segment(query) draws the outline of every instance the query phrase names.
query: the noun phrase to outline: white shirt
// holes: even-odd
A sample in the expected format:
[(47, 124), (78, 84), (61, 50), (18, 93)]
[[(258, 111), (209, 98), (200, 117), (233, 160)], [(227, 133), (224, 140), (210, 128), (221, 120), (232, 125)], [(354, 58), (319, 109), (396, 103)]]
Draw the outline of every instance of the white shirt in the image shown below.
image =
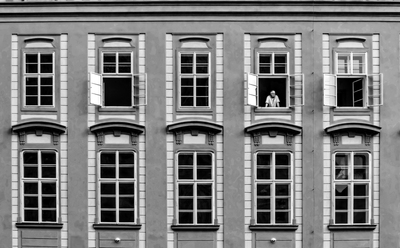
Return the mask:
[(280, 101), (278, 96), (277, 95), (273, 98), (269, 95), (268, 95), (265, 104), (266, 102), (266, 107), (277, 107), (277, 105)]

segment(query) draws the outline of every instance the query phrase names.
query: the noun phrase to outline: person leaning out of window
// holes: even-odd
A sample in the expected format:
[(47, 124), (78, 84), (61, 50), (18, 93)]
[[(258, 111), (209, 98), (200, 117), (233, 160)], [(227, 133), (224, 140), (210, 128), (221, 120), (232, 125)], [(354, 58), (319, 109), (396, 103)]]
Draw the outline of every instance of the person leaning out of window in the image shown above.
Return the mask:
[(265, 104), (266, 107), (280, 107), (280, 102), (279, 98), (276, 94), (274, 90), (273, 90), (269, 93), (271, 94), (267, 96)]

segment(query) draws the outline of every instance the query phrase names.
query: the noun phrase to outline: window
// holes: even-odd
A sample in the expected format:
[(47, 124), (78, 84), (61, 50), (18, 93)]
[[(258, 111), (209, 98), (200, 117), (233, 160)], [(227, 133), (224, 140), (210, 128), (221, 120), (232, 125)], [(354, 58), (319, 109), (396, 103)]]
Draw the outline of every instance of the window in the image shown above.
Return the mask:
[(99, 170), (98, 174), (99, 198), (99, 222), (104, 223), (135, 223), (137, 215), (137, 198), (136, 190), (137, 186), (136, 173), (136, 154), (132, 151), (101, 151), (99, 155)]
[(177, 216), (178, 224), (213, 224), (215, 212), (214, 195), (214, 155), (210, 152), (179, 152), (177, 155), (177, 185)]
[(54, 70), (54, 51), (32, 52), (28, 52), (28, 51), (24, 53), (24, 86), (25, 90), (24, 99), (24, 106), (29, 107), (54, 107), (54, 79), (55, 75)]
[(179, 80), (179, 93), (180, 91), (179, 100), (179, 104), (181, 108), (190, 107), (210, 107), (210, 80), (211, 76), (210, 71), (210, 52), (179, 52), (179, 70), (178, 74)]
[(254, 199), (255, 217), (256, 224), (292, 224), (293, 214), (293, 195), (292, 154), (288, 152), (260, 152), (255, 155), (255, 163), (256, 163), (254, 175), (255, 181)]
[(22, 152), (22, 162), (21, 187), (22, 195), (21, 199), (22, 205), (22, 220), (25, 222), (37, 222), (41, 223), (46, 222), (57, 222), (59, 211), (59, 197), (58, 193), (59, 189), (58, 174), (58, 155), (56, 151), (48, 150), (27, 150)]
[(370, 153), (364, 152), (338, 152), (334, 154), (334, 164), (333, 173), (334, 177), (333, 182), (333, 194), (334, 224), (369, 224), (371, 217), (371, 182)]

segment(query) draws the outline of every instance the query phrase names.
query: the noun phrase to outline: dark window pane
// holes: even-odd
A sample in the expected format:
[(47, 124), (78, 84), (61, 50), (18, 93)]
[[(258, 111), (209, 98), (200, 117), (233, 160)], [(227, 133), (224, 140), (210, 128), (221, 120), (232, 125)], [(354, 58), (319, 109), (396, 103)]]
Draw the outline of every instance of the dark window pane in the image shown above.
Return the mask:
[(101, 208), (115, 208), (116, 206), (116, 198), (114, 197), (101, 197)]
[(181, 73), (184, 74), (192, 74), (193, 72), (193, 54), (181, 54)]
[(181, 179), (193, 179), (193, 169), (181, 169), (181, 167), (178, 171), (178, 178)]
[(197, 171), (197, 179), (201, 179), (205, 180), (206, 179), (212, 179), (212, 171), (211, 167), (209, 168), (198, 168)]
[(38, 78), (34, 77), (27, 77), (25, 83), (26, 81), (26, 86), (37, 86), (38, 84)]
[(27, 86), (26, 89), (26, 95), (29, 96), (37, 96), (38, 94), (38, 87), (34, 86), (33, 87), (31, 86)]
[(211, 210), (212, 208), (212, 200), (210, 199), (198, 199), (197, 202), (197, 209), (206, 210)]
[(115, 164), (116, 162), (116, 158), (115, 153), (107, 153), (103, 152), (102, 154), (101, 152), (101, 158), (100, 156), (101, 161), (101, 164)]
[(271, 165), (271, 154), (257, 154), (257, 165)]
[(183, 184), (179, 185), (179, 196), (193, 196), (193, 185), (181, 185)]
[(276, 191), (276, 195), (279, 196), (286, 196), (290, 195), (290, 190), (289, 185), (285, 185), (277, 184), (275, 187)]
[(290, 169), (286, 167), (279, 167), (277, 166), (275, 174), (275, 178), (278, 179), (290, 179)]
[(119, 155), (119, 163), (122, 164), (134, 164), (134, 154), (132, 153), (126, 153), (120, 152)]
[(56, 194), (56, 183), (42, 183), (42, 193), (45, 194)]
[(348, 208), (348, 200), (346, 199), (336, 199), (335, 202), (335, 209), (338, 210), (347, 210)]
[(119, 177), (122, 178), (134, 178), (134, 169), (133, 165), (132, 167), (124, 167), (120, 166), (119, 169)]
[(292, 164), (290, 162), (290, 154), (276, 154), (275, 158), (276, 162), (276, 165), (288, 165)]
[(34, 105), (38, 105), (38, 98), (36, 97), (26, 97), (26, 105), (30, 106)]
[(135, 213), (133, 209), (132, 211), (120, 211), (119, 214), (119, 221), (122, 222), (135, 222), (134, 215), (135, 217)]
[(196, 86), (202, 86), (207, 88), (207, 90), (209, 85), (208, 82), (209, 78), (205, 77), (207, 78), (204, 78), (200, 77), (202, 78), (197, 78), (196, 81)]
[(335, 190), (335, 195), (338, 196), (348, 196), (348, 185), (336, 185)]
[(193, 222), (193, 213), (191, 212), (179, 212), (179, 223), (182, 224), (192, 224)]
[(25, 59), (26, 57), (26, 73), (38, 73), (38, 54), (26, 54)]
[[(201, 96), (207, 97), (208, 95), (208, 87), (197, 87), (196, 90), (196, 94), (198, 97)], [(207, 99), (206, 97), (205, 99)]]
[(36, 196), (25, 196), (24, 199), (24, 207), (27, 208), (37, 208), (38, 206), (38, 197)]
[(119, 200), (119, 207), (122, 208), (134, 208), (135, 204), (134, 197), (120, 197)]
[[(119, 194), (122, 195), (134, 195), (135, 192), (134, 185), (133, 183), (120, 183), (119, 186)], [(115, 193), (115, 190), (114, 191)]]
[(289, 213), (287, 212), (276, 212), (275, 215), (276, 220), (274, 221), (277, 223), (289, 223)]
[(193, 86), (193, 78), (181, 78), (181, 86)]
[(29, 183), (25, 182), (24, 185), (24, 194), (38, 194), (38, 183), (34, 182), (35, 183)]
[(360, 185), (356, 184), (355, 186), (354, 184), (354, 196), (367, 196), (368, 194), (368, 185)]
[(346, 212), (336, 212), (335, 215), (335, 223), (338, 224), (346, 224), (348, 221), (348, 213)]
[(354, 212), (354, 223), (367, 223), (367, 212)]
[(104, 53), (103, 56), (103, 62), (108, 63), (116, 63), (116, 54), (114, 53)]
[(56, 220), (56, 210), (43, 210), (42, 213), (42, 220), (44, 221), (55, 222)]
[(208, 54), (197, 54), (196, 57), (196, 62), (197, 64), (201, 63), (202, 64), (206, 63), (207, 65), (208, 61)]
[(115, 183), (101, 183), (101, 193), (102, 195), (107, 194), (113, 194), (111, 195), (115, 194), (116, 190)]
[(354, 209), (361, 210), (369, 209), (368, 208), (368, 199), (364, 198), (365, 199), (354, 199)]
[(197, 179), (212, 179), (212, 166), (211, 168), (212, 162), (212, 155), (210, 154), (197, 154), (197, 169), (198, 167), (197, 174)]
[(193, 154), (188, 154), (180, 153), (178, 156), (178, 164), (181, 165), (193, 165)]
[(260, 54), (259, 57), (259, 62), (262, 63), (271, 63), (271, 55), (269, 54)]
[(258, 184), (257, 187), (257, 195), (260, 196), (270, 196), (270, 185), (266, 184)]
[(197, 215), (197, 223), (200, 224), (208, 224), (212, 223), (212, 213), (210, 212), (198, 212)]
[(278, 209), (289, 209), (289, 199), (276, 199), (275, 203), (276, 202), (275, 208)]
[(257, 209), (260, 210), (270, 210), (270, 199), (266, 199), (258, 198), (257, 201)]
[(194, 102), (194, 98), (192, 97), (181, 97), (181, 106), (191, 106), (195, 105), (193, 104)]
[(262, 224), (267, 224), (271, 223), (271, 219), (270, 212), (257, 212), (257, 223)]
[(38, 63), (38, 54), (26, 54), (26, 63)]
[(29, 166), (30, 167), (25, 166), (24, 169), (24, 177), (27, 178), (38, 178), (38, 169), (37, 167), (33, 167)]
[(270, 170), (268, 167), (267, 169), (263, 168), (258, 168), (257, 171), (257, 179), (270, 179)]
[(129, 53), (123, 53), (119, 54), (119, 73), (131, 73), (131, 54)]
[(354, 179), (368, 179), (369, 175), (368, 177), (368, 168), (360, 168), (362, 169), (355, 168), (354, 171)]
[(119, 78), (115, 77), (117, 78), (103, 78), (104, 86), (104, 102), (105, 106), (132, 106), (132, 78)]
[(24, 164), (38, 164), (38, 153), (36, 152), (24, 152), (23, 159), (24, 157)]
[(182, 210), (193, 210), (193, 199), (179, 199), (179, 209)]
[(196, 73), (199, 74), (207, 74), (208, 72), (208, 65), (204, 64), (206, 65), (200, 64), (202, 65), (197, 64), (196, 69)]
[(45, 208), (56, 208), (56, 197), (42, 197), (42, 207)]
[(115, 178), (116, 176), (116, 172), (115, 167), (106, 167), (102, 166), (100, 170), (100, 175), (101, 173), (100, 177), (103, 178)]
[(41, 105), (47, 106), (49, 105), (53, 105), (53, 103), (52, 96), (43, 96), (39, 99), (41, 99)]
[(208, 106), (208, 97), (197, 97), (196, 100), (196, 106)]
[(210, 165), (211, 167), (212, 163), (212, 155), (210, 154), (197, 154), (197, 164), (201, 166), (202, 165)]
[(359, 153), (354, 155), (354, 165), (368, 165), (369, 163), (368, 154), (363, 154)]
[(40, 68), (40, 72), (43, 73), (52, 73), (53, 69), (52, 66), (54, 65), (50, 64), (45, 63), (47, 64), (45, 64), (41, 63)]
[(105, 73), (116, 73), (116, 65), (112, 64), (113, 65), (108, 64), (104, 64), (103, 71)]
[(212, 196), (212, 189), (211, 185), (198, 185), (197, 188), (197, 196)]
[(193, 87), (188, 87), (184, 86), (186, 87), (181, 87), (181, 95), (184, 96), (192, 96), (194, 95), (194, 91)]
[(114, 211), (102, 210), (101, 213), (101, 221), (104, 222), (116, 222), (116, 212)]
[(25, 217), (25, 221), (38, 221), (38, 210), (26, 210), (24, 211)]

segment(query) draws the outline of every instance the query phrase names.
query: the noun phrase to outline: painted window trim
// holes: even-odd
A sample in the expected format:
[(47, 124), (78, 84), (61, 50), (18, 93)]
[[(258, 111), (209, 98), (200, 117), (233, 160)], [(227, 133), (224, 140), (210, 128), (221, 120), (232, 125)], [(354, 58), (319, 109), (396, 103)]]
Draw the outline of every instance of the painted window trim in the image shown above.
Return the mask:
[[(174, 212), (174, 222), (172, 226), (176, 230), (188, 229), (189, 228), (200, 230), (218, 230), (219, 227), (217, 219), (216, 206), (216, 158), (215, 151), (207, 149), (200, 149), (194, 150), (185, 149), (176, 151), (175, 155), (174, 170), (175, 174), (174, 185), (175, 192), (174, 194), (175, 198), (174, 203), (175, 207)], [(211, 207), (212, 213), (211, 220), (212, 218), (212, 223), (208, 224), (204, 223), (199, 224), (195, 223), (197, 219), (196, 215), (197, 209), (193, 205), (193, 224), (179, 223), (179, 191), (178, 189), (180, 184), (199, 184), (206, 183), (212, 185), (212, 209)], [(212, 179), (203, 180), (195, 179), (178, 179), (178, 175), (179, 168), (178, 161), (178, 157), (180, 153), (192, 153), (195, 158), (197, 153), (208, 153), (212, 155), (212, 176), (211, 174)], [(196, 172), (197, 165), (193, 164), (193, 171)], [(193, 196), (194, 203), (197, 199), (194, 194)], [(196, 189), (194, 188), (193, 192), (195, 193)]]
[[(95, 226), (101, 229), (103, 228), (120, 229), (116, 227), (125, 227), (123, 228), (133, 227), (133, 229), (140, 229), (141, 225), (139, 223), (139, 206), (138, 202), (139, 198), (138, 193), (139, 195), (138, 184), (139, 186), (138, 173), (138, 164), (139, 159), (136, 150), (128, 149), (118, 149), (120, 148), (113, 149), (100, 149), (97, 153), (97, 165), (96, 172), (97, 170), (96, 184), (96, 202), (97, 206), (96, 213), (96, 220)], [(116, 216), (116, 222), (101, 222), (101, 192), (100, 188), (101, 182), (115, 182), (116, 185), (120, 182), (134, 182), (134, 222), (124, 222), (118, 221), (119, 217), (118, 215), (119, 211), (119, 207), (117, 203), (115, 208)], [(100, 178), (101, 172), (100, 174), (101, 164), (100, 157), (102, 152), (115, 152), (116, 156), (116, 176), (119, 172), (118, 169), (120, 164), (117, 164), (118, 156), (119, 152), (130, 152), (134, 154), (134, 178), (129, 178), (125, 179), (117, 178)], [(119, 195), (116, 186), (115, 198), (118, 199)]]
[[(20, 211), (19, 215), (20, 223), (24, 224), (33, 226), (37, 225), (45, 227), (50, 227), (54, 225), (58, 228), (58, 223), (61, 223), (61, 205), (60, 182), (60, 158), (58, 150), (54, 149), (48, 149), (24, 149), (19, 153), (20, 159), (19, 157), (20, 162), (19, 171), (20, 172), (19, 179), (19, 194), (20, 198), (19, 202), (20, 206), (19, 207)], [(42, 221), (41, 218), (42, 205), (41, 201), (42, 201), (41, 197), (42, 193), (38, 187), (38, 221), (25, 221), (24, 206), (24, 197), (23, 186), (25, 182), (37, 182), (39, 186), (41, 182), (56, 182), (56, 221), (52, 222), (48, 221)], [(23, 177), (24, 169), (24, 161), (23, 156), (25, 152), (36, 152), (41, 154), (44, 151), (50, 151), (55, 153), (56, 157), (56, 178), (39, 178), (41, 174), (42, 163), (40, 162), (41, 158), (38, 154), (38, 178), (31, 179), (27, 179)]]
[[(249, 226), (256, 227), (260, 227), (266, 228), (271, 227), (272, 229), (277, 228), (278, 231), (283, 225), (289, 229), (293, 226), (295, 226), (294, 209), (295, 204), (294, 191), (294, 156), (292, 151), (282, 150), (257, 150), (253, 155), (253, 201), (252, 205), (253, 211), (253, 218), (254, 222)], [(257, 184), (267, 184), (271, 185), (282, 184), (290, 184), (290, 201), (289, 206), (290, 210), (289, 223), (275, 223), (275, 209), (273, 208), (276, 195), (271, 186), (270, 193), (270, 202), (271, 224), (257, 223)], [(290, 179), (257, 179), (257, 154), (272, 154), (272, 161), (276, 161), (275, 160), (275, 155), (280, 153), (285, 154), (290, 154)], [(270, 169), (272, 175), (276, 174), (275, 173), (275, 163), (271, 162)]]
[[(373, 169), (372, 171), (373, 163), (372, 154), (370, 151), (362, 150), (348, 150), (340, 149), (342, 150), (337, 150), (332, 153), (332, 166), (331, 171), (332, 175), (331, 188), (331, 222), (330, 226), (334, 229), (337, 227), (353, 226), (358, 229), (360, 229), (360, 226), (364, 226), (368, 227), (373, 225), (373, 194), (372, 190), (373, 182)], [(368, 179), (354, 179), (354, 178), (343, 180), (339, 180), (335, 178), (336, 162), (336, 153), (345, 153), (351, 155), (351, 161), (353, 161), (354, 155), (356, 153), (364, 153), (368, 154), (368, 164), (369, 162), (368, 175), (369, 175)], [(368, 214), (367, 218), (368, 222), (364, 223), (353, 223), (354, 208), (352, 207), (354, 203), (354, 191), (353, 193), (354, 184), (363, 184), (368, 185)], [(348, 219), (349, 223), (335, 223), (335, 217), (336, 211), (335, 204), (335, 187), (338, 183), (340, 185), (347, 184), (351, 188), (348, 196), (349, 200), (348, 209)], [(354, 170), (354, 161), (348, 166), (349, 175), (353, 176)]]

